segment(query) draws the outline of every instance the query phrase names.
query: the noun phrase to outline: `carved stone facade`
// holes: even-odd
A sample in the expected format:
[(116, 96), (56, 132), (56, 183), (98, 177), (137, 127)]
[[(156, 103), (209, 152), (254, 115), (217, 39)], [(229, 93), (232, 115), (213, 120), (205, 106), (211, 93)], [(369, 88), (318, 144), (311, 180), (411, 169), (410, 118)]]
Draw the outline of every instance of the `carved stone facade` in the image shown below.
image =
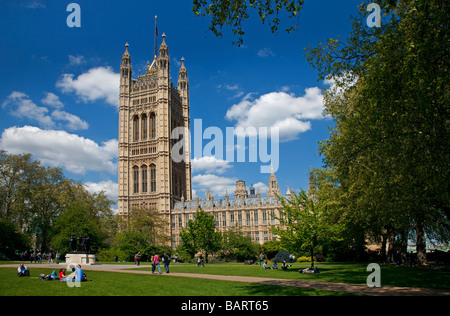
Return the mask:
[(146, 73), (136, 79), (132, 78), (131, 58), (128, 49), (128, 43), (123, 55), (120, 70), (119, 137), (118, 212), (120, 216), (128, 216), (133, 208), (153, 208), (165, 215), (168, 222), (168, 233), (172, 239), (171, 246), (176, 247), (180, 244), (179, 234), (182, 228), (186, 227), (189, 220), (194, 218), (196, 211), (200, 208), (215, 217), (217, 229), (222, 232), (237, 226), (255, 242), (260, 244), (273, 239), (269, 227), (278, 224), (273, 216), (279, 217), (280, 204), (276, 196), (281, 195), (273, 169), (270, 176), (268, 195), (264, 197), (252, 187), (249, 195), (244, 181), (237, 181), (234, 199), (230, 199), (227, 193), (224, 199), (215, 200), (212, 193), (208, 190), (206, 200), (200, 200), (192, 197), (190, 149), (190, 138), (185, 139), (184, 161), (176, 163), (172, 159), (172, 147), (177, 140), (171, 140), (171, 134), (174, 128), (179, 127), (190, 128), (189, 82), (183, 58), (176, 88), (170, 79), (170, 59), (164, 34), (163, 41), (159, 48), (159, 56), (155, 56), (152, 63), (147, 63)]
[(175, 88), (170, 77), (170, 60), (167, 45), (163, 34), (163, 41), (159, 48), (159, 56), (155, 56), (152, 64), (147, 63), (146, 73), (133, 80), (132, 73), (131, 59), (127, 43), (120, 69), (119, 137), (118, 211), (120, 215), (127, 216), (133, 207), (147, 207), (155, 209), (168, 216), (174, 202), (180, 201), (182, 196), (190, 199), (192, 194), (191, 179), (191, 168), (189, 147), (185, 146), (184, 161), (177, 163), (172, 160), (171, 151), (175, 140), (170, 139), (173, 128), (180, 127), (190, 128), (189, 101), (189, 82), (183, 59), (179, 73), (178, 84)]
[[(273, 172), (271, 173), (269, 184), (274, 186), (270, 187), (266, 196), (262, 198), (259, 189), (255, 195), (255, 188), (251, 186), (249, 195), (244, 181), (240, 180), (236, 182), (236, 189), (234, 193), (234, 198), (230, 198), (227, 192), (224, 199), (214, 199), (213, 193), (208, 190), (206, 199), (199, 200), (198, 195), (194, 200), (186, 201), (182, 198), (180, 202), (176, 202), (171, 212), (172, 247), (177, 247), (180, 243), (179, 234), (181, 230), (187, 226), (189, 220), (193, 220), (198, 209), (200, 208), (210, 215), (214, 215), (217, 231), (224, 232), (235, 227), (241, 230), (244, 234), (251, 238), (254, 243), (262, 244), (275, 238), (270, 231), (270, 227), (279, 225), (279, 221), (275, 219), (280, 217), (280, 213), (281, 205), (276, 195), (280, 195), (276, 178)], [(288, 194), (293, 193), (289, 190)]]

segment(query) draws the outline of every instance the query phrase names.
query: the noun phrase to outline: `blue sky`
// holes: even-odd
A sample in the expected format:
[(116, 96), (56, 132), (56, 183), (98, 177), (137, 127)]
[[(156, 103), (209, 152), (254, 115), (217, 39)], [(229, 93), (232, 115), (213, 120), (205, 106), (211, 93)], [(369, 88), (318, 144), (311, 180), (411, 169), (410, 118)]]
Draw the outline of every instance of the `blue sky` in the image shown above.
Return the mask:
[[(308, 168), (323, 166), (318, 153), (318, 142), (327, 138), (333, 121), (320, 115), (322, 90), (327, 84), (318, 80), (317, 73), (307, 62), (303, 54), (305, 47), (339, 36), (346, 37), (351, 30), (350, 15), (356, 15), (361, 1), (307, 0), (300, 14), (298, 30), (288, 35), (282, 30), (287, 27), (286, 20), (282, 20), (282, 26), (277, 34), (272, 34), (268, 25), (263, 25), (253, 17), (243, 25), (246, 32), (242, 48), (231, 45), (236, 38), (225, 28), (223, 38), (216, 38), (208, 29), (210, 19), (194, 16), (191, 0), (135, 1), (78, 0), (81, 10), (81, 27), (68, 28), (66, 21), (69, 14), (65, 9), (71, 1), (28, 0), (12, 1), (0, 0), (0, 148), (14, 154), (30, 152), (47, 165), (61, 167), (69, 178), (80, 180), (92, 191), (103, 189), (113, 200), (117, 200), (118, 75), (122, 55), (128, 42), (135, 77), (145, 69), (148, 60), (152, 62), (154, 51), (154, 16), (158, 15), (159, 45), (165, 32), (171, 60), (171, 74), (175, 84), (183, 56), (190, 82), (191, 127), (196, 119), (202, 119), (203, 130), (211, 126), (219, 127), (225, 135), (225, 127), (280, 126), (279, 165), (276, 175), (283, 195), (290, 185), (297, 191), (308, 186)], [(208, 186), (216, 197), (222, 197), (226, 189), (232, 195), (236, 179), (243, 179), (247, 185), (256, 184), (264, 195), (270, 175), (260, 173), (261, 162), (226, 162), (214, 157), (193, 157), (193, 189), (203, 199)], [(203, 148), (209, 141), (203, 139)]]

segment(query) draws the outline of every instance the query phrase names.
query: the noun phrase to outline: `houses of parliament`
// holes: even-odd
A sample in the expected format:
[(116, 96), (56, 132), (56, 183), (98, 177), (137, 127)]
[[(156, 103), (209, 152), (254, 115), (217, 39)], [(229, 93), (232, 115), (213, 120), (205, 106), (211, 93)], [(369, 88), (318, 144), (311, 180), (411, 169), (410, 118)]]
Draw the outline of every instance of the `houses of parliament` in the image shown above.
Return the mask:
[(158, 56), (155, 48), (155, 55), (152, 63), (147, 63), (146, 71), (134, 80), (130, 54), (126, 43), (120, 70), (118, 189), (118, 214), (127, 217), (134, 208), (152, 208), (164, 215), (168, 223), (168, 233), (171, 237), (171, 247), (177, 247), (180, 243), (179, 233), (194, 217), (199, 208), (214, 216), (217, 230), (222, 232), (236, 226), (254, 242), (262, 244), (273, 239), (270, 227), (278, 224), (274, 217), (279, 217), (280, 204), (276, 196), (281, 194), (273, 169), (268, 181), (269, 190), (264, 197), (252, 187), (248, 192), (244, 181), (237, 181), (233, 198), (227, 194), (218, 200), (208, 189), (205, 200), (192, 196), (192, 188), (190, 152), (190, 139), (186, 137), (183, 155), (185, 159), (180, 162), (174, 162), (171, 157), (171, 152), (174, 142), (171, 138), (171, 131), (178, 126), (190, 129), (189, 81), (184, 59), (179, 70), (176, 86), (171, 80), (170, 73), (171, 63), (164, 33)]

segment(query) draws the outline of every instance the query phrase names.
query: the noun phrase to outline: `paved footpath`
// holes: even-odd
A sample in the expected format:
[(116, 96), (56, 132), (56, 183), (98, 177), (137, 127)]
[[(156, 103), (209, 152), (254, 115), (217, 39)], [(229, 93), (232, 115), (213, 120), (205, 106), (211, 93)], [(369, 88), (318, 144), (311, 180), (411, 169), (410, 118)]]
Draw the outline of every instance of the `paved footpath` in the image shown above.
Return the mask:
[[(160, 277), (169, 277), (173, 276), (193, 278), (198, 278), (218, 280), (266, 284), (271, 285), (286, 286), (334, 291), (351, 293), (374, 296), (450, 296), (450, 290), (403, 287), (394, 287), (388, 286), (377, 288), (370, 288), (364, 284), (356, 284), (312, 281), (279, 279), (255, 277), (215, 275), (207, 274), (185, 273), (171, 273), (169, 274), (163, 273)], [(144, 274), (153, 274), (150, 271), (135, 270), (138, 268), (151, 268), (151, 265), (142, 265), (138, 266), (132, 265), (110, 264), (99, 264), (97, 265), (82, 265), (83, 270), (90, 271), (116, 272), (121, 273)], [(64, 264), (49, 264), (45, 263), (39, 264), (33, 264), (25, 263), (28, 268), (41, 268), (56, 269), (67, 266)], [(10, 264), (6, 265), (0, 265), (0, 268), (13, 267), (18, 267), (18, 264)], [(159, 276), (159, 273), (154, 274)]]

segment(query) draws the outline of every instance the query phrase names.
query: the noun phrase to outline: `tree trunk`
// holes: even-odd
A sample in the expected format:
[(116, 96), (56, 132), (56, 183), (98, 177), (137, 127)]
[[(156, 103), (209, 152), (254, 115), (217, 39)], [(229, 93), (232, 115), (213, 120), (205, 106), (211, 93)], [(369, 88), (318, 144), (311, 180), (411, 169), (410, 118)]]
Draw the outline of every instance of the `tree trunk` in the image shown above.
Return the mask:
[(384, 234), (382, 236), (382, 240), (381, 253), (382, 259), (385, 263), (387, 260), (387, 253), (386, 249), (387, 245), (387, 236), (388, 235)]
[(311, 269), (315, 268), (314, 267), (314, 248), (311, 244), (310, 250), (311, 260)]
[(427, 264), (426, 251), (426, 241), (424, 227), (423, 221), (421, 220), (417, 221), (417, 219), (414, 225), (416, 232), (416, 238), (417, 264), (420, 265), (425, 265)]

